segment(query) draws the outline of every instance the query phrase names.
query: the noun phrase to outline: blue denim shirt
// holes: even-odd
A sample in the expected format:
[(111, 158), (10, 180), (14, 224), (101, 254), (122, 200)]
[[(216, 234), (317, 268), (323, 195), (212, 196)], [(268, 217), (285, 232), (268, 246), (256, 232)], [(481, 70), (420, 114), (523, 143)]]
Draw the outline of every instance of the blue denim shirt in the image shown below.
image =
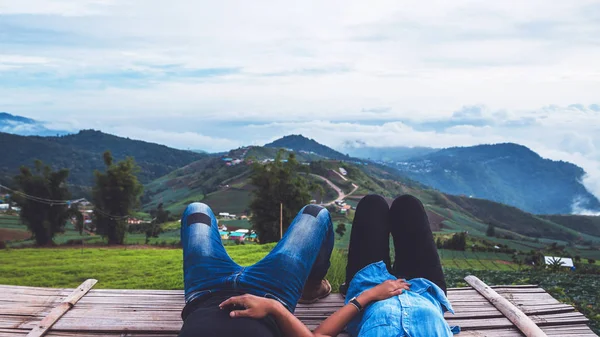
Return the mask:
[[(429, 280), (423, 278), (409, 279), (410, 291), (405, 291), (400, 295), (368, 305), (363, 312), (355, 317), (347, 326), (347, 330), (353, 337), (449, 337), (460, 332), (460, 327), (450, 327), (445, 320), (443, 314), (446, 311), (454, 312), (448, 300), (441, 289)], [(378, 262), (369, 265), (357, 273), (351, 281), (346, 297), (346, 303), (364, 291), (377, 285), (387, 280), (393, 280), (398, 279), (387, 271), (386, 265), (382, 262)]]

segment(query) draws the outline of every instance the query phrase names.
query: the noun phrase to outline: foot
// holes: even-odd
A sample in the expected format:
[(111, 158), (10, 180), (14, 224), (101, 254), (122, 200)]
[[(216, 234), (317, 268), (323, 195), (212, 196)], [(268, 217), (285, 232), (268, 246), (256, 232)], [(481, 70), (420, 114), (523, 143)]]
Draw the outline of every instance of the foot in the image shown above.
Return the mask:
[(346, 297), (346, 294), (348, 290), (348, 286), (345, 282), (340, 285), (339, 289), (340, 295), (341, 293), (343, 297)]
[(326, 280), (322, 280), (316, 284), (306, 284), (303, 291), (302, 295), (298, 302), (298, 303), (303, 304), (311, 304), (316, 302), (326, 297), (331, 293), (332, 289), (331, 284)]

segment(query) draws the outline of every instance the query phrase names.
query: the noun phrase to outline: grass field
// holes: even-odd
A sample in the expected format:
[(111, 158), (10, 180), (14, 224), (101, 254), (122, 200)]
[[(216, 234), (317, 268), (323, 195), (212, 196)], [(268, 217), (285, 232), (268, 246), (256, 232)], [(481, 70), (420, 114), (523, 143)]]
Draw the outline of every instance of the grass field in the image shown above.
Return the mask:
[[(182, 249), (165, 249), (148, 247), (144, 249), (137, 247), (113, 248), (65, 247), (63, 248), (33, 248), (0, 250), (0, 284), (7, 284), (52, 287), (71, 287), (77, 285), (87, 278), (96, 278), (100, 280), (99, 287), (107, 288), (152, 289), (182, 289)], [(227, 253), (240, 265), (250, 265), (260, 260), (271, 250), (274, 244), (265, 245), (236, 245), (226, 246)], [(442, 259), (443, 266), (448, 268), (475, 269), (510, 270), (507, 265), (493, 260), (457, 259)], [(328, 277), (336, 289), (343, 280), (345, 269), (346, 259), (344, 251), (336, 249), (332, 257), (332, 265)]]

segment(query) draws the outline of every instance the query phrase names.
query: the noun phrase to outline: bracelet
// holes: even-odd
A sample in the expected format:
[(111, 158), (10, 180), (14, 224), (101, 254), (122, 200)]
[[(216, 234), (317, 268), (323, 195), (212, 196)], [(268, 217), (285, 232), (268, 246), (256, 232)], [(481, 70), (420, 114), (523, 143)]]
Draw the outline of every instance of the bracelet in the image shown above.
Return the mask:
[(349, 301), (349, 304), (353, 304), (360, 313), (363, 309), (363, 307), (357, 299), (356, 296)]

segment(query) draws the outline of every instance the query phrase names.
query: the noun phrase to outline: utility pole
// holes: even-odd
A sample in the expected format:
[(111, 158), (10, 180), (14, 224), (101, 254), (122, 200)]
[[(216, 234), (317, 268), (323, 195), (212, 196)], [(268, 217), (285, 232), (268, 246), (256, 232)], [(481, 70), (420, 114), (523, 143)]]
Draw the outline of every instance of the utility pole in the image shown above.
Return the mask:
[(283, 205), (284, 204), (280, 203), (280, 241), (282, 238), (283, 234), (282, 225), (283, 209)]

